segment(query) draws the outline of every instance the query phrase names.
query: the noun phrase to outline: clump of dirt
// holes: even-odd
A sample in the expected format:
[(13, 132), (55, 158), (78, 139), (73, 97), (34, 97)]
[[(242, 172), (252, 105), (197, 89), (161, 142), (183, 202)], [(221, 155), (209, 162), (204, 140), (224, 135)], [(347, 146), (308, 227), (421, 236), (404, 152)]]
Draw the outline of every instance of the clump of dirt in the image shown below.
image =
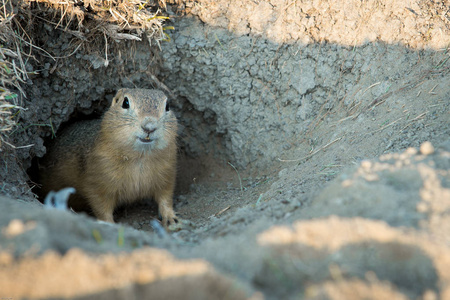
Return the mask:
[[(235, 282), (217, 273), (205, 262), (200, 260), (180, 261), (175, 259), (165, 251), (153, 249), (138, 250), (129, 255), (124, 254), (116, 255), (108, 254), (92, 257), (77, 249), (72, 249), (66, 255), (62, 256), (54, 252), (47, 252), (38, 259), (30, 258), (25, 258), (19, 263), (15, 263), (13, 258), (3, 253), (1, 259), (2, 270), (0, 276), (2, 283), (2, 292), (13, 298), (63, 298), (94, 299), (102, 298), (115, 299), (145, 298), (151, 295), (152, 299), (246, 299), (250, 295)], [(39, 272), (40, 276), (34, 277), (35, 272)]]
[[(409, 299), (446, 299), (450, 297), (450, 242), (445, 234), (450, 228), (449, 207), (450, 191), (449, 52), (450, 36), (448, 10), (442, 2), (360, 2), (256, 1), (168, 1), (167, 12), (176, 31), (170, 33), (171, 41), (154, 48), (149, 41), (109, 41), (83, 42), (71, 32), (56, 31), (51, 24), (39, 22), (30, 33), (34, 44), (48, 53), (33, 51), (34, 59), (25, 61), (33, 85), (22, 85), (28, 98), (22, 100), (23, 111), (14, 116), (18, 125), (7, 136), (19, 148), (2, 148), (0, 175), (2, 182), (0, 204), (0, 235), (2, 276), (18, 275), (18, 286), (0, 279), (0, 289), (9, 291), (12, 297), (44, 298), (143, 297), (149, 294), (167, 297), (302, 299)], [(41, 208), (40, 204), (22, 203), (34, 198), (26, 181), (46, 149), (61, 127), (80, 118), (100, 117), (118, 87), (163, 88), (169, 95), (183, 129), (180, 135), (179, 183), (174, 209), (186, 220), (182, 229), (160, 237), (149, 222), (157, 216), (156, 206), (149, 200), (119, 209), (114, 216), (119, 225), (99, 223), (87, 216)], [(65, 291), (49, 285), (56, 274), (73, 280)], [(34, 281), (40, 270), (45, 270), (49, 281)], [(189, 294), (178, 294), (189, 285)], [(120, 280), (124, 285), (111, 287)]]
[[(411, 298), (423, 296), (428, 293), (440, 295), (445, 300), (450, 290), (447, 261), (449, 240), (444, 236), (450, 221), (448, 214), (450, 191), (449, 186), (450, 172), (449, 139), (435, 154), (431, 143), (423, 143), (420, 153), (416, 148), (410, 148), (402, 153), (386, 154), (375, 160), (364, 160), (358, 166), (343, 172), (314, 199), (309, 206), (299, 211), (292, 226), (275, 227), (258, 236), (258, 243), (271, 247), (271, 255), (266, 259), (262, 269), (256, 278), (259, 285), (270, 293), (276, 285), (279, 296), (304, 292), (311, 295), (325, 295), (332, 299), (330, 292), (335, 289), (342, 293), (351, 293), (349, 286), (356, 285), (346, 279), (361, 280), (368, 290), (374, 284), (389, 282), (387, 291), (394, 287), (395, 292)], [(316, 282), (328, 283), (324, 287)], [(274, 197), (284, 198), (282, 194)], [(360, 299), (367, 292), (362, 292)]]

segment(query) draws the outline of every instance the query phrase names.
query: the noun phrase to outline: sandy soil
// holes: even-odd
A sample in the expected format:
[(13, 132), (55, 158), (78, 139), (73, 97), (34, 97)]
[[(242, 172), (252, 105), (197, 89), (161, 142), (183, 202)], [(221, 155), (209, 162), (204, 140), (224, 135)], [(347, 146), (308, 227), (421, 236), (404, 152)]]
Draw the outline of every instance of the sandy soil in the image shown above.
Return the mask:
[[(57, 63), (58, 71), (37, 76), (27, 90), (31, 96), (25, 102), (30, 109), (22, 115), (23, 128), (11, 136), (18, 145), (33, 143), (34, 148), (1, 150), (0, 243), (0, 298), (9, 299), (143, 299), (450, 299), (450, 105), (449, 46), (450, 38), (448, 7), (444, 2), (412, 3), (405, 1), (368, 3), (356, 1), (330, 3), (321, 1), (243, 1), (233, 6), (230, 1), (173, 1), (174, 23), (173, 42), (164, 45), (160, 54), (148, 55), (146, 43), (129, 49), (134, 55), (119, 59), (103, 70), (84, 68), (94, 54), (74, 56)], [(116, 225), (101, 223), (86, 215), (43, 208), (33, 197), (29, 179), (52, 134), (49, 126), (26, 126), (44, 122), (51, 116), (55, 129), (72, 117), (103, 110), (117, 85), (151, 87), (152, 83), (145, 74), (151, 68), (177, 96), (174, 105), (184, 129), (180, 136), (180, 161), (175, 209), (185, 221), (181, 230), (160, 237), (149, 224), (157, 216), (156, 205), (150, 200), (116, 210)], [(40, 35), (55, 42), (52, 51), (61, 51), (71, 40), (44, 28)], [(113, 74), (118, 70), (128, 79), (119, 79)], [(69, 100), (65, 91), (70, 87), (73, 93)]]

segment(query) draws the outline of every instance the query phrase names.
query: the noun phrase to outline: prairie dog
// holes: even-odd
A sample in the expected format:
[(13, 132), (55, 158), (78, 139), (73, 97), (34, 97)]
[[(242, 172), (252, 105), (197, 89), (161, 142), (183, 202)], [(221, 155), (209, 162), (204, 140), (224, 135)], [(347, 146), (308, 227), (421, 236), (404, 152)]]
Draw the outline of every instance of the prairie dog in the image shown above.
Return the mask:
[(157, 203), (165, 227), (177, 221), (172, 200), (176, 175), (177, 145), (177, 120), (170, 108), (167, 98), (162, 91), (149, 89), (120, 89), (113, 99), (111, 105), (101, 120), (82, 121), (69, 126), (56, 141), (42, 164), (41, 175), (44, 193), (70, 186), (76, 188), (76, 194), (71, 196), (68, 204), (77, 207), (86, 202), (98, 219), (109, 222), (114, 222), (113, 215), (114, 210), (118, 205), (152, 197)]

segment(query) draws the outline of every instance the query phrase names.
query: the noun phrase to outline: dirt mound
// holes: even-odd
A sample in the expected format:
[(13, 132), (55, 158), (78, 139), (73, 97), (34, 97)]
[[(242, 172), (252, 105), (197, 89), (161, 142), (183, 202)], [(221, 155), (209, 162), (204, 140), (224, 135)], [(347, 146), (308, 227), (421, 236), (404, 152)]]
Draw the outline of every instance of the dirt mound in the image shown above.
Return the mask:
[[(154, 235), (116, 225), (100, 224), (81, 216), (31, 206), (4, 199), (0, 202), (3, 213), (1, 243), (3, 249), (10, 251), (2, 253), (3, 289), (15, 297), (29, 297), (33, 298), (119, 295), (143, 295), (150, 292), (160, 296), (218, 298), (250, 297), (252, 290), (261, 290), (269, 298), (296, 298), (299, 294), (309, 299), (360, 299), (365, 297), (403, 299), (422, 297), (437, 297), (446, 300), (450, 295), (450, 249), (446, 229), (450, 224), (448, 210), (450, 195), (450, 149), (447, 143), (437, 150), (429, 143), (424, 143), (420, 150), (410, 148), (399, 154), (386, 154), (375, 160), (367, 160), (341, 174), (307, 206), (290, 208), (282, 199), (288, 199), (287, 193), (280, 193), (275, 184), (266, 192), (278, 194), (273, 199), (238, 209), (235, 213), (216, 218), (205, 224), (195, 222), (199, 228), (190, 229), (191, 234), (203, 236), (201, 240), (187, 242), (187, 238), (180, 239), (180, 232), (170, 238), (160, 239)], [(163, 250), (132, 250), (145, 245), (167, 248), (179, 257), (207, 259), (221, 271), (241, 278), (240, 287), (210, 269), (204, 260), (176, 262)], [(132, 251), (129, 255), (87, 255), (74, 247), (93, 253)], [(273, 211), (281, 212), (282, 219), (290, 225), (270, 226), (274, 219)], [(74, 281), (62, 290), (60, 284), (53, 284), (57, 278)], [(45, 252), (46, 249), (55, 249), (65, 255)], [(278, 180), (293, 178), (286, 172)], [(34, 272), (39, 272), (40, 281), (35, 281)], [(183, 292), (187, 285), (193, 294)], [(36, 258), (36, 253), (47, 253)], [(9, 283), (8, 279), (14, 278), (14, 284)]]
[(8, 254), (3, 253), (1, 260), (2, 269), (0, 273), (2, 292), (13, 298), (42, 299), (55, 298), (96, 299), (129, 299), (133, 297), (138, 299), (147, 298), (150, 294), (152, 299), (248, 299), (244, 290), (231, 280), (218, 274), (204, 261), (176, 261), (167, 251), (150, 249), (136, 251), (129, 255), (104, 255), (92, 257), (77, 249), (72, 249), (64, 257), (52, 252), (48, 252), (37, 259), (25, 258), (16, 264)]
[(450, 296), (450, 277), (448, 273), (449, 241), (445, 235), (450, 219), (448, 212), (450, 197), (449, 181), (450, 177), (450, 154), (447, 141), (445, 149), (439, 150), (439, 154), (430, 155), (431, 144), (427, 143), (421, 147), (423, 153), (418, 153), (417, 149), (411, 148), (400, 154), (387, 154), (374, 161), (364, 161), (356, 168), (344, 172), (313, 200), (310, 206), (302, 210), (300, 219), (313, 219), (309, 221), (295, 221), (292, 226), (275, 227), (258, 236), (259, 244), (271, 247), (271, 254), (264, 262), (262, 271), (256, 277), (256, 282), (270, 293), (276, 289), (284, 292), (276, 296), (286, 296), (301, 292), (319, 298), (335, 299), (334, 290), (345, 299), (350, 298), (359, 299), (369, 296), (369, 290), (374, 299), (382, 299), (380, 286), (385, 286), (381, 290), (399, 299), (423, 297), (427, 294), (438, 295), (442, 300)]

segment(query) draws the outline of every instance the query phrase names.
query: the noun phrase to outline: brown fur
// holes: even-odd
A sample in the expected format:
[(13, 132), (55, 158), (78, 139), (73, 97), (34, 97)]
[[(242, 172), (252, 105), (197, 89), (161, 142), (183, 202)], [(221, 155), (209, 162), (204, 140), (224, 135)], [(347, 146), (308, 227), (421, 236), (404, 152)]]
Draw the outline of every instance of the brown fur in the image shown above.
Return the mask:
[[(44, 193), (70, 186), (75, 188), (77, 192), (68, 203), (76, 208), (87, 202), (96, 217), (101, 220), (112, 222), (114, 209), (120, 204), (153, 197), (157, 203), (165, 226), (177, 221), (173, 210), (172, 199), (175, 182), (177, 148), (176, 144), (177, 130), (177, 121), (172, 111), (166, 111), (167, 98), (160, 90), (132, 89), (121, 89), (114, 98), (110, 107), (101, 120), (84, 121), (73, 124), (59, 137), (42, 164), (41, 174)], [(124, 98), (128, 98), (129, 108), (123, 108)]]

